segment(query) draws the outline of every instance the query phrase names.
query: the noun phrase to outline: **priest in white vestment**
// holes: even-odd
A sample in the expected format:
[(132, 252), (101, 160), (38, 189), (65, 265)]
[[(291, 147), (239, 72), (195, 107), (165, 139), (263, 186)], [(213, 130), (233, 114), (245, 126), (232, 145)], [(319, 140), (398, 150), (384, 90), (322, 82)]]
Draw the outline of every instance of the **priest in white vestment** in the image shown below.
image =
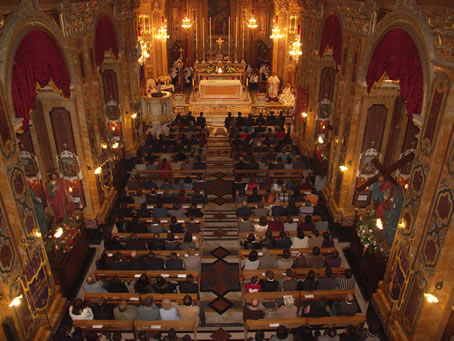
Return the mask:
[(280, 81), (276, 74), (275, 73), (271, 73), (273, 74), (268, 78), (268, 96), (270, 100), (274, 101), (278, 101), (279, 89)]

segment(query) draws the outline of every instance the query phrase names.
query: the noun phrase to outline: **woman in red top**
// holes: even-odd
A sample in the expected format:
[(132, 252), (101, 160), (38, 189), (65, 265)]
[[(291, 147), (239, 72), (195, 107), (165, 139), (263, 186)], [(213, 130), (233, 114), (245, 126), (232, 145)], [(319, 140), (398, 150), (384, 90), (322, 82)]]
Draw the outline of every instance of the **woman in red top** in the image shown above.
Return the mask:
[(246, 191), (251, 191), (255, 188), (259, 189), (259, 187), (258, 183), (257, 183), (255, 178), (251, 178), (249, 182), (246, 186)]
[[(161, 171), (165, 170), (171, 170), (170, 162), (169, 164), (165, 158), (159, 163), (158, 167)], [(160, 176), (162, 178), (169, 178), (171, 177), (171, 173), (161, 173)]]
[(250, 282), (245, 285), (245, 289), (246, 293), (256, 293), (261, 291), (261, 285), (257, 276), (255, 276), (255, 275), (251, 277)]

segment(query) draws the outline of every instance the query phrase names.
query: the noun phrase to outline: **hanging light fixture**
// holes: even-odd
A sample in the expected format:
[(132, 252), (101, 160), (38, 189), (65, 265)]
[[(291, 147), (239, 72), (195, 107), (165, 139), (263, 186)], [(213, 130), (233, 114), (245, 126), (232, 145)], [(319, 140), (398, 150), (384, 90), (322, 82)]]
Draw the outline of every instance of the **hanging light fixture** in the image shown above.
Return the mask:
[(301, 29), (299, 24), (298, 26), (297, 35), (295, 40), (290, 44), (289, 50), (289, 54), (296, 58), (296, 62), (302, 54), (301, 46), (302, 46), (300, 39), (300, 35)]
[(280, 29), (278, 23), (278, 16), (276, 16), (275, 19), (275, 23), (272, 30), (272, 35), (269, 37), (272, 39), (277, 40), (283, 37), (282, 33), (281, 35)]
[(254, 10), (252, 10), (251, 15), (251, 16), (248, 21), (248, 28), (253, 29), (257, 28), (258, 27), (256, 18), (255, 18), (254, 14)]
[(167, 34), (167, 27), (166, 22), (164, 18), (165, 17), (161, 17), (161, 26), (158, 31), (158, 33), (155, 37), (156, 39), (165, 40), (171, 37)]
[(189, 18), (186, 13), (186, 16), (183, 18), (181, 27), (186, 30), (192, 27), (192, 23), (190, 18)]

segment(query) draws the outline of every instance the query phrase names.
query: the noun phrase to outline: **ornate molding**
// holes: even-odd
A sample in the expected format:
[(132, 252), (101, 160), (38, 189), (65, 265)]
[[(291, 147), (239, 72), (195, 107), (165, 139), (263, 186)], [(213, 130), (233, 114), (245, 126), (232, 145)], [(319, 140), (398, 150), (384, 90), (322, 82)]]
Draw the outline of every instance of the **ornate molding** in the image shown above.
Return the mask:
[(366, 35), (370, 33), (371, 25), (371, 20), (373, 16), (375, 9), (375, 1), (368, 0), (364, 2), (355, 2), (351, 1), (345, 6), (338, 9), (341, 11), (343, 20), (343, 27), (345, 30), (361, 34)]

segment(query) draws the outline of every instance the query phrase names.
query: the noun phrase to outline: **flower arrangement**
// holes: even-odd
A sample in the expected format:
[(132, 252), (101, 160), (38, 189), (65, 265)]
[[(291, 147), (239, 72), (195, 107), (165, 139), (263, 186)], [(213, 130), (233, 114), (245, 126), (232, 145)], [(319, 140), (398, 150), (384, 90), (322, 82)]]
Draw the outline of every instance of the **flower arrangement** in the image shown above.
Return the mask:
[(365, 217), (361, 216), (356, 221), (355, 226), (362, 245), (364, 249), (363, 254), (367, 252), (371, 254), (377, 253), (382, 250), (380, 248), (380, 243), (377, 237), (376, 220), (375, 211)]
[(203, 72), (208, 73), (215, 73), (217, 70), (216, 66), (213, 64), (209, 64), (205, 69)]
[(47, 252), (51, 252), (58, 253), (58, 252), (67, 253), (74, 247), (77, 237), (80, 233), (79, 225), (77, 221), (73, 220), (69, 220), (69, 221), (53, 225), (50, 229), (48, 233), (46, 238), (44, 238), (45, 246)]
[(233, 73), (238, 72), (237, 68), (235, 67), (231, 64), (226, 64), (224, 68), (224, 71), (227, 73)]

